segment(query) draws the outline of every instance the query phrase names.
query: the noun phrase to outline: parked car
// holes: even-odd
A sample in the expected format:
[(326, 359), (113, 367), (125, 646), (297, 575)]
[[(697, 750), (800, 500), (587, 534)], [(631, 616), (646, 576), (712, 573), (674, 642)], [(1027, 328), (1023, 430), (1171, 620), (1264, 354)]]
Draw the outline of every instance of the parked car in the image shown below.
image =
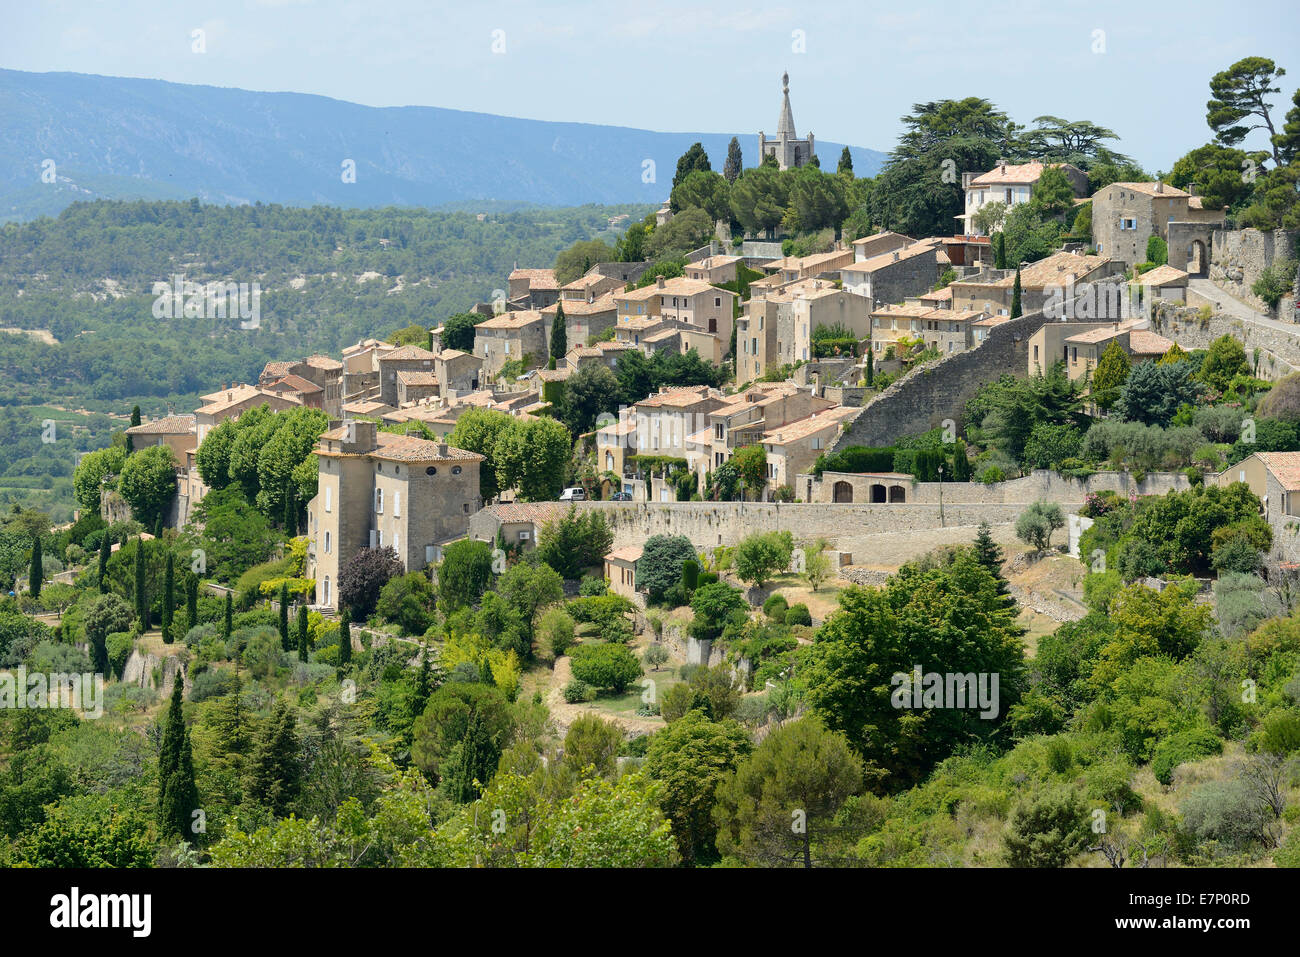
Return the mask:
[(558, 500), (568, 502), (583, 501), (587, 499), (587, 495), (585, 489), (581, 487), (571, 487), (563, 490)]
[(632, 492), (629, 490), (623, 490), (614, 493), (611, 497), (611, 501), (632, 501)]

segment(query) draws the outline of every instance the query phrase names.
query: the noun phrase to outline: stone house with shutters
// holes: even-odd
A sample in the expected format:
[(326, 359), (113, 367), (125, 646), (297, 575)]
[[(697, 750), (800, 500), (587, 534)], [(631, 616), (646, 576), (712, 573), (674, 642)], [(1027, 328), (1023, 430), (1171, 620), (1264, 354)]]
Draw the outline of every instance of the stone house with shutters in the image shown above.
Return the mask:
[(351, 420), (322, 434), (316, 450), (319, 464), (318, 493), (308, 505), (308, 532), (311, 544), (306, 575), (316, 580), (316, 607), (331, 609), (338, 608), (338, 576), (341, 568), (361, 549), (392, 546), (407, 572), (419, 570), (439, 559), (441, 545), (467, 534), (471, 516), (479, 510), (479, 469), (484, 456), (415, 437), (379, 432), (373, 422)]

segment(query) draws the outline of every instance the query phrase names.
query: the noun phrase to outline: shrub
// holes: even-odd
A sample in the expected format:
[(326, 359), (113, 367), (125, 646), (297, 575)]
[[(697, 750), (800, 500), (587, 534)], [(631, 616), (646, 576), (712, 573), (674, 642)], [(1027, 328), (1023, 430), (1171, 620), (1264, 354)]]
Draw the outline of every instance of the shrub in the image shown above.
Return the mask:
[(1003, 470), (994, 464), (984, 469), (979, 475), (977, 480), (982, 483), (987, 485), (1005, 481), (1006, 476)]
[(123, 676), (125, 666), (134, 648), (134, 636), (130, 633), (118, 632), (107, 635), (106, 646), (109, 664), (113, 674), (120, 680)]
[(569, 614), (560, 608), (551, 608), (542, 614), (537, 627), (538, 638), (542, 648), (546, 649), (553, 658), (562, 657), (574, 643), (575, 635), (575, 621)]
[(1186, 831), (1200, 841), (1213, 841), (1231, 850), (1240, 851), (1265, 839), (1269, 817), (1267, 809), (1246, 780), (1234, 779), (1225, 781), (1212, 781), (1199, 786), (1188, 795), (1179, 808)]
[(763, 602), (762, 609), (765, 615), (775, 620), (784, 620), (788, 607), (788, 600), (782, 595), (778, 593), (770, 596)]
[(1221, 753), (1223, 744), (1220, 738), (1208, 729), (1194, 729), (1175, 733), (1160, 741), (1155, 748), (1151, 765), (1153, 773), (1161, 784), (1168, 786), (1172, 783), (1172, 776), (1175, 769), (1180, 764)]
[(403, 574), (403, 567), (391, 545), (380, 548), (362, 548), (343, 564), (339, 574), (339, 601), (351, 611), (354, 621), (364, 621), (374, 611), (382, 590), (392, 577)]
[(573, 676), (599, 688), (607, 688), (620, 695), (643, 671), (635, 656), (625, 645), (619, 644), (582, 645), (574, 650), (571, 658)]
[(234, 671), (225, 668), (217, 669), (208, 668), (193, 679), (190, 695), (191, 700), (197, 702), (238, 692), (240, 688), (240, 680)]
[(594, 597), (603, 595), (608, 592), (608, 584), (604, 578), (588, 575), (584, 575), (579, 586), (579, 595), (583, 597)]
[(562, 693), (566, 703), (575, 704), (592, 701), (596, 696), (596, 689), (580, 679), (575, 678), (566, 684)]
[(789, 607), (786, 613), (785, 620), (785, 624), (793, 626), (799, 625), (812, 626), (812, 618), (808, 606), (802, 602)]

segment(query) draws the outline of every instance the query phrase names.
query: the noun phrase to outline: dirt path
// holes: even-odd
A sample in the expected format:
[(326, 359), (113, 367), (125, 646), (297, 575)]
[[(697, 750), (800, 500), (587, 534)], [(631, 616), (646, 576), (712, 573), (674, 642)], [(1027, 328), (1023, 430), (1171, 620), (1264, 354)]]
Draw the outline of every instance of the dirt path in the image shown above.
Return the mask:
[(546, 703), (561, 738), (575, 720), (585, 714), (590, 714), (615, 723), (622, 727), (629, 737), (656, 732), (664, 728), (665, 724), (661, 719), (626, 716), (602, 710), (586, 704), (569, 704), (564, 699), (562, 690), (572, 678), (571, 659), (565, 655), (556, 661), (551, 677), (552, 686), (546, 697)]

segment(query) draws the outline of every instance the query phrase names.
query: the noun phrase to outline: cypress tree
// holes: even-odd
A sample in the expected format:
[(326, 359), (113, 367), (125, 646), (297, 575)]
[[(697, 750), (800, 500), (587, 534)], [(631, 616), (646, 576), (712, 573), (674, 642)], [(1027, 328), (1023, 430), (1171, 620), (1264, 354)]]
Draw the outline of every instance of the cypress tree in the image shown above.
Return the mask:
[[(134, 405), (131, 414), (130, 427), (136, 427), (142, 423), (140, 406)], [(126, 450), (129, 455), (134, 451), (133, 437), (128, 433), (126, 436)]]
[(1020, 270), (1018, 266), (1017, 268), (1013, 285), (1011, 306), (1010, 311), (1010, 318), (1014, 319), (1022, 316), (1022, 306), (1021, 302), (1022, 292)]
[(421, 664), (417, 678), (415, 692), (412, 702), (412, 717), (418, 717), (423, 713), (431, 691), (431, 685), (430, 662), (427, 645), (421, 643)]
[(344, 608), (341, 617), (340, 627), (339, 664), (346, 665), (350, 662), (352, 654), (352, 646), (350, 632), (350, 613)]
[(723, 175), (728, 183), (734, 183), (742, 173), (743, 167), (743, 154), (737, 137), (733, 136), (728, 146), (727, 158), (724, 163)]
[(853, 173), (853, 163), (851, 153), (849, 147), (845, 146), (842, 151), (837, 168), (837, 173), (848, 173), (851, 177)]
[(170, 705), (165, 719), (162, 741), (158, 761), (158, 776), (159, 798), (157, 808), (159, 824), (165, 827), (164, 810), (167, 806), (166, 793), (173, 779), (173, 775), (180, 769), (186, 733), (183, 711), (183, 675), (178, 671), (176, 675)]
[(40, 536), (33, 536), (29, 574), (29, 590), (33, 598), (39, 598), (43, 579), (43, 565), (42, 546)]
[(197, 601), (198, 597), (198, 577), (191, 573), (186, 577), (186, 623), (187, 629), (195, 627), (198, 623)]
[(552, 326), (550, 342), (550, 356), (547, 368), (554, 370), (558, 359), (563, 358), (567, 353), (567, 331), (565, 327), (566, 322), (562, 302), (557, 302), (557, 311)]
[(284, 504), (283, 523), (286, 534), (292, 537), (297, 534), (297, 507), (296, 496), (292, 482), (286, 481), (284, 492)]
[(293, 648), (289, 627), (289, 596), (287, 582), (281, 585), (279, 597), (279, 630), (283, 650), (289, 650)]
[(874, 372), (874, 357), (870, 347), (871, 343), (867, 343), (869, 347), (866, 353), (865, 360), (865, 385), (869, 388), (873, 386)]
[(175, 603), (174, 555), (169, 551), (166, 556), (161, 630), (163, 643), (170, 645), (173, 641), (172, 629), (174, 622)]
[(223, 623), (223, 640), (227, 641), (231, 638), (232, 628), (233, 606), (232, 593), (228, 591), (225, 596)]
[(1001, 231), (994, 235), (993, 240), (994, 268), (1001, 269), (1006, 269), (1006, 260), (1005, 237)]
[(99, 579), (99, 589), (101, 594), (106, 594), (108, 590), (108, 583), (107, 566), (111, 553), (111, 537), (105, 528), (100, 548), (98, 569)]
[(142, 631), (147, 631), (150, 626), (150, 611), (146, 591), (145, 559), (144, 554), (144, 542), (141, 537), (137, 537), (134, 570), (135, 579), (134, 583), (136, 615), (139, 620)]
[(308, 661), (308, 652), (310, 644), (308, 617), (308, 612), (306, 604), (301, 604), (298, 609), (297, 624), (297, 644), (299, 660), (304, 662)]
[(191, 829), (194, 811), (199, 803), (194, 771), (190, 735), (184, 728), (177, 768), (169, 775), (165, 785), (160, 785), (160, 796), (158, 813), (160, 829), (163, 834), (177, 836), (190, 840), (193, 836)]

